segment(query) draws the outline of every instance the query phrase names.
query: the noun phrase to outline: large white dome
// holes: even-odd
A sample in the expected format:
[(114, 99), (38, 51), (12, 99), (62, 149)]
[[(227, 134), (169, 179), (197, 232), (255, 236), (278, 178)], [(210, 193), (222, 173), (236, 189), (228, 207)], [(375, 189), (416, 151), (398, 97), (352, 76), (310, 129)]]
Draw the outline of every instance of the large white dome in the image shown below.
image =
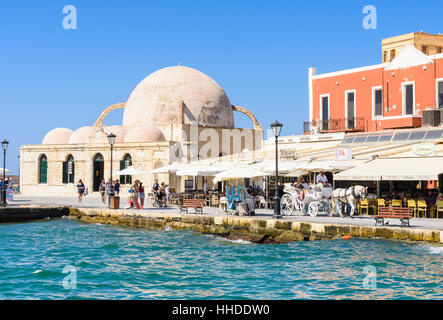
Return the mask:
[(47, 133), (43, 140), (42, 144), (68, 144), (70, 137), (71, 136), (73, 132), (71, 129), (65, 128), (56, 128)]
[(74, 131), (71, 135), (69, 139), (69, 144), (82, 144), (87, 143), (89, 138), (96, 135), (96, 130), (94, 127), (90, 126), (86, 126), (78, 129)]
[(184, 116), (184, 123), (190, 124), (190, 120), (194, 120), (198, 121), (199, 125), (232, 128), (234, 127), (234, 122), (233, 111), (229, 100), (222, 88), (212, 79), (199, 71), (192, 68), (181, 66), (175, 66), (158, 70), (147, 77), (134, 89), (129, 98), (126, 105), (123, 118), (123, 126), (130, 126), (141, 125), (146, 126), (165, 125), (173, 123), (181, 123), (181, 118), (179, 110), (180, 102), (183, 101), (185, 105)]

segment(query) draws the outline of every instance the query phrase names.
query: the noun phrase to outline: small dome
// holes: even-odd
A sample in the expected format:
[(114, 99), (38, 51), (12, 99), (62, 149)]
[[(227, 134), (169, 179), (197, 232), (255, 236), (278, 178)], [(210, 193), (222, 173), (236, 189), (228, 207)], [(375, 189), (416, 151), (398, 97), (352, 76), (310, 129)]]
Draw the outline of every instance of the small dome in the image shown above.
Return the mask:
[(56, 128), (47, 133), (44, 138), (42, 144), (68, 144), (70, 137), (73, 132), (71, 129), (65, 128)]
[(136, 126), (136, 127), (129, 129), (125, 137), (124, 142), (130, 143), (131, 142), (159, 142), (164, 141), (166, 140), (163, 134), (158, 128), (150, 126)]
[(97, 135), (96, 134), (96, 130), (94, 127), (86, 126), (78, 129), (72, 133), (69, 140), (69, 144), (83, 144), (88, 142), (89, 137)]
[[(161, 69), (149, 75), (133, 90), (128, 100), (124, 111), (123, 126), (148, 125), (162, 125), (174, 123), (184, 123), (188, 124), (192, 121), (198, 121), (199, 125), (234, 128), (234, 117), (230, 101), (224, 91), (215, 81), (205, 74), (195, 69), (182, 66), (174, 66)], [(184, 119), (182, 119), (180, 108), (182, 100), (184, 104)]]
[(104, 127), (103, 129), (106, 134), (108, 134), (112, 133), (116, 135), (116, 139), (115, 142), (117, 143), (124, 142), (125, 136), (128, 130), (128, 128), (120, 126), (110, 126), (108, 127)]

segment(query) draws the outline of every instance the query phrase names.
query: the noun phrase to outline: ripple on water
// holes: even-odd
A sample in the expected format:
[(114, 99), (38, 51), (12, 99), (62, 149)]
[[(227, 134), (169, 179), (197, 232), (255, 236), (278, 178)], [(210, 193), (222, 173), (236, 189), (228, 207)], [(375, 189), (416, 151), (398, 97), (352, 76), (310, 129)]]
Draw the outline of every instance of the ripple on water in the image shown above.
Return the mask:
[[(0, 298), (5, 299), (347, 299), (442, 299), (442, 278), (443, 247), (384, 240), (316, 241), (284, 244), (259, 245), (242, 240), (232, 240), (185, 231), (154, 231), (105, 225), (86, 224), (71, 220), (62, 219), (19, 224), (0, 225)], [(76, 288), (66, 289), (63, 284), (71, 269), (75, 269)], [(368, 288), (363, 284), (368, 275), (368, 270), (375, 270), (376, 288)]]

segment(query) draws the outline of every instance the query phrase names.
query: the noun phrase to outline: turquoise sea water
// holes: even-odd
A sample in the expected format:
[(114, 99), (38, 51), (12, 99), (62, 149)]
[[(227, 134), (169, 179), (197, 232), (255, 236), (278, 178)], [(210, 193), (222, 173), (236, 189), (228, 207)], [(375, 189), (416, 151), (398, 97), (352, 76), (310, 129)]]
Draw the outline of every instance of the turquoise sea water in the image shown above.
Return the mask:
[(344, 240), (302, 242), (287, 244), (261, 245), (240, 241), (232, 241), (185, 231), (155, 231), (105, 225), (83, 223), (66, 219), (27, 223), (0, 225), (0, 299), (344, 299), (443, 299), (443, 248), (428, 245), (393, 241), (352, 239), (348, 241)]

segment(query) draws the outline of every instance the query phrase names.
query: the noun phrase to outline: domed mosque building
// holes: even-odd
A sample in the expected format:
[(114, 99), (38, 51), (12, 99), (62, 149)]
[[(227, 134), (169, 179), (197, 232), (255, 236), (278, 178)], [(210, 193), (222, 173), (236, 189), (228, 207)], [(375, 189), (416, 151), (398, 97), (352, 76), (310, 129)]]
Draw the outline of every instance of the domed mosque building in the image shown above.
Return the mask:
[[(112, 156), (112, 172), (131, 166), (147, 171), (179, 161), (185, 162), (191, 160), (218, 157), (238, 153), (245, 149), (256, 150), (261, 148), (263, 139), (263, 129), (250, 111), (244, 108), (232, 105), (224, 90), (210, 77), (195, 69), (179, 65), (161, 69), (149, 75), (131, 93), (127, 102), (114, 104), (106, 108), (95, 122), (91, 121), (91, 125), (72, 130), (67, 128), (57, 128), (47, 133), (40, 145), (23, 145), (20, 150), (21, 171), (20, 182), (22, 193), (28, 195), (49, 195), (60, 196), (77, 194), (75, 186), (80, 178), (90, 191), (97, 192), (101, 179), (108, 179), (110, 175), (111, 150), (107, 135), (111, 133), (116, 135)], [(114, 180), (120, 178), (123, 192), (128, 189), (133, 179), (140, 179), (149, 190), (155, 177), (168, 184), (179, 192), (184, 190), (185, 177), (177, 177), (173, 172), (164, 174), (148, 174), (134, 177), (124, 176), (113, 176)], [(110, 112), (117, 109), (124, 109), (122, 126), (103, 126), (103, 121)], [(253, 129), (235, 128), (234, 121), (234, 111), (241, 112), (247, 115), (253, 123)]]

